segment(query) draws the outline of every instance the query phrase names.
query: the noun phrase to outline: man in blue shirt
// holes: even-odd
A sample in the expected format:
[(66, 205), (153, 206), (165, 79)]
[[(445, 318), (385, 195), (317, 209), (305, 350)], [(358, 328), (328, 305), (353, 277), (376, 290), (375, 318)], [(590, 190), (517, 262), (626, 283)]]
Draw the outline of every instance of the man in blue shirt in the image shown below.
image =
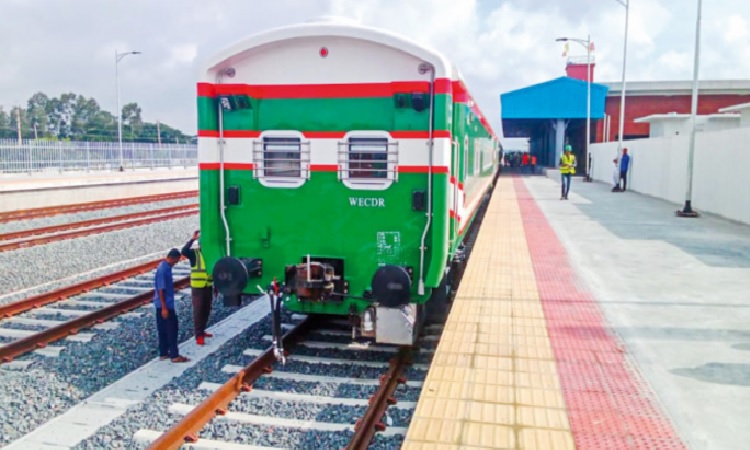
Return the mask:
[(623, 148), (623, 155), (621, 160), (620, 171), (620, 177), (622, 181), (622, 189), (623, 193), (626, 189), (627, 181), (627, 173), (629, 166), (630, 157), (627, 152), (628, 152), (627, 148)]
[(156, 311), (156, 317), (159, 345), (159, 352), (161, 361), (170, 358), (172, 362), (179, 363), (188, 362), (189, 358), (179, 355), (178, 344), (178, 321), (175, 310), (174, 301), (174, 286), (172, 268), (180, 259), (180, 253), (178, 249), (174, 248), (169, 251), (167, 258), (158, 265), (155, 276), (155, 291), (153, 301)]

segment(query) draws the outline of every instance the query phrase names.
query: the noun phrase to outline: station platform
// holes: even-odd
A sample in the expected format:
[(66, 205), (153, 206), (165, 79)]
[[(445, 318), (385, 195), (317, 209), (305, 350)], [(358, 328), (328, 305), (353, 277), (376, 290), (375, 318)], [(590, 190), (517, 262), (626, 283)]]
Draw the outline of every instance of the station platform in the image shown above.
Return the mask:
[(34, 191), (67, 188), (98, 186), (114, 184), (128, 184), (172, 180), (197, 179), (197, 168), (180, 168), (171, 169), (163, 168), (151, 170), (147, 169), (120, 172), (114, 171), (66, 172), (38, 172), (31, 175), (25, 174), (0, 174), (0, 193), (27, 191)]
[(502, 176), (497, 184), (443, 332), (404, 443), (403, 450), (450, 449), (744, 449), (750, 441), (750, 354), (750, 227), (709, 216), (686, 220), (673, 215), (678, 206), (630, 192), (612, 193), (605, 184), (574, 181), (568, 201), (560, 200), (560, 183), (544, 176)]
[(147, 169), (121, 172), (116, 171), (66, 172), (57, 172), (26, 174), (12, 174), (0, 175), (0, 212), (14, 211), (21, 209), (35, 208), (131, 197), (145, 196), (154, 194), (198, 190), (197, 167), (186, 168), (180, 167), (171, 169), (165, 168), (151, 170)]

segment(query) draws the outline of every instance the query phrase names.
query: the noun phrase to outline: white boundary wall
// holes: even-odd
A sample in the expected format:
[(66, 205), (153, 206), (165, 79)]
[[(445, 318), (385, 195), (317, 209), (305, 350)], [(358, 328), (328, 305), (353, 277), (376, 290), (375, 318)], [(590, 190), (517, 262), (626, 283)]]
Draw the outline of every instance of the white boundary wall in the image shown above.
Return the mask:
[[(718, 214), (730, 219), (750, 224), (750, 127), (726, 130), (696, 133), (692, 202), (693, 208), (699, 212)], [(631, 165), (628, 178), (628, 189), (676, 203), (682, 207), (686, 194), (689, 136), (676, 136), (628, 141), (622, 143), (631, 156)], [(617, 142), (591, 144), (590, 150), (593, 159), (592, 178), (612, 185), (613, 160), (617, 155)]]

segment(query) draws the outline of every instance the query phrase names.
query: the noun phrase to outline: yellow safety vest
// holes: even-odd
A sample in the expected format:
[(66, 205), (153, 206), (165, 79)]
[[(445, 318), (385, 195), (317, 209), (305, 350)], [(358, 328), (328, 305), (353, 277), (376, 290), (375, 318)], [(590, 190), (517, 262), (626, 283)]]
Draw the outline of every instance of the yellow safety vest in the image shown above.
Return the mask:
[(197, 265), (191, 267), (191, 288), (203, 288), (212, 286), (212, 277), (207, 273), (206, 268), (205, 261), (200, 250), (196, 248), (195, 253), (195, 264)]
[[(575, 174), (575, 156), (573, 155), (568, 156), (563, 154), (560, 159), (560, 173), (565, 174), (569, 173), (570, 174)], [(571, 167), (564, 167), (568, 165)]]

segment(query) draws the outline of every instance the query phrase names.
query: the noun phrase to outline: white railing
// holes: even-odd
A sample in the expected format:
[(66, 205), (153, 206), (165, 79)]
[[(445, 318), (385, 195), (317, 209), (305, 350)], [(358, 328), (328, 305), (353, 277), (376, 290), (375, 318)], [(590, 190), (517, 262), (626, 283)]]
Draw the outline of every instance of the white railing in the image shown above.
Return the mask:
[[(77, 142), (34, 140), (24, 140), (19, 144), (18, 140), (10, 139), (0, 139), (0, 173), (20, 173), (78, 171), (119, 170), (121, 161), (119, 142)], [(122, 152), (123, 170), (129, 170), (196, 166), (197, 162), (197, 144), (189, 144), (123, 143)]]

